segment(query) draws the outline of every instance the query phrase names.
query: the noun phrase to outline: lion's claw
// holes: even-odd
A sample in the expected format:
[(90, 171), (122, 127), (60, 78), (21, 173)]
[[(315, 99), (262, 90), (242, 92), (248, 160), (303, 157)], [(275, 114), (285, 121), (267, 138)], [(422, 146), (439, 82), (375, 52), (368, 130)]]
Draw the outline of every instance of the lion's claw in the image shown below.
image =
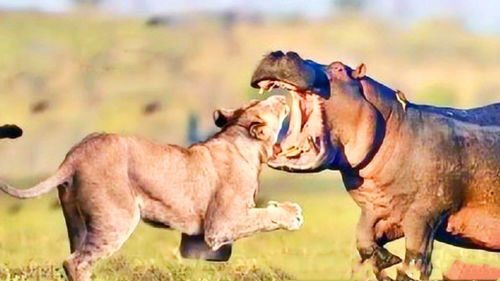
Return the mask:
[(282, 210), (278, 213), (282, 214), (277, 217), (276, 222), (283, 228), (289, 230), (298, 230), (302, 225), (304, 221), (301, 208), (298, 204), (289, 202), (280, 203), (275, 201), (269, 201), (268, 204), (268, 208), (276, 208)]
[(279, 203), (280, 202), (274, 201), (268, 201), (267, 204), (268, 207), (278, 207)]

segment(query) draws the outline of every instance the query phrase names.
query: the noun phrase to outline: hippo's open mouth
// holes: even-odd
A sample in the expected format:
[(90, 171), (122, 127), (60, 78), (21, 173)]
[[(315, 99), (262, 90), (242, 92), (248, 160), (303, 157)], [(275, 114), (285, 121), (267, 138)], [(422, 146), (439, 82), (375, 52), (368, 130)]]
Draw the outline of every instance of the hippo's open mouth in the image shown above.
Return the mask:
[[(288, 130), (284, 138), (275, 144), (274, 154), (268, 162), (269, 167), (283, 170), (297, 172), (312, 172), (326, 168), (325, 166), (332, 158), (330, 146), (329, 131), (323, 108), (324, 97), (330, 91), (323, 88), (326, 75), (322, 70), (318, 71), (309, 67), (306, 62), (301, 59), (294, 53), (284, 54), (280, 52), (271, 54), (263, 60), (257, 69), (252, 80), (252, 87), (260, 88), (260, 92), (269, 91), (275, 88), (280, 88), (290, 92), (292, 101)], [(325, 76), (318, 79), (322, 72)], [(279, 63), (279, 69), (275, 65)]]

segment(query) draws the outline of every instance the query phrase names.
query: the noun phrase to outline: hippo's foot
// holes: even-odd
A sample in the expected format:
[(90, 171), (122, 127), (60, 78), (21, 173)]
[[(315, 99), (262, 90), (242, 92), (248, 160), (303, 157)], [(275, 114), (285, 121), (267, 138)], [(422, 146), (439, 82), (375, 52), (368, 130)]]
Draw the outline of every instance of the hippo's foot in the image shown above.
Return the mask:
[(394, 281), (393, 279), (388, 276), (384, 270), (379, 270), (381, 271), (375, 271), (375, 275), (377, 280), (380, 281)]
[(429, 280), (430, 275), (432, 271), (432, 265), (429, 258), (417, 252), (412, 251), (407, 249), (406, 252), (405, 261), (402, 266), (397, 272), (397, 276), (396, 280), (399, 281), (427, 280)]
[(402, 259), (397, 256), (396, 256), (391, 253), (386, 249), (382, 247), (378, 247), (375, 251), (372, 258), (374, 261), (374, 265), (379, 269), (384, 269), (392, 266), (401, 262), (402, 262)]
[(384, 270), (385, 269), (390, 267), (403, 261), (397, 256), (396, 256), (391, 253), (386, 249), (377, 245), (364, 249), (358, 249), (361, 257), (361, 262), (365, 262), (365, 261), (369, 260), (373, 266), (373, 271), (378, 281), (392, 281), (393, 279), (388, 276)]
[(415, 281), (417, 280), (410, 277), (402, 270), (398, 270), (397, 273), (396, 281)]
[(366, 260), (370, 259), (375, 267), (380, 271), (381, 270), (392, 266), (401, 262), (402, 259), (394, 255), (384, 248), (377, 245), (367, 249), (360, 249), (359, 252), (361, 256), (362, 262), (366, 261)]
[(223, 245), (219, 249), (215, 251), (210, 248), (205, 242), (203, 234), (199, 235), (192, 235), (182, 234), (182, 237), (180, 247), (180, 253), (183, 258), (196, 259), (201, 259), (209, 261), (223, 262), (228, 261), (230, 257), (232, 252), (232, 244)]

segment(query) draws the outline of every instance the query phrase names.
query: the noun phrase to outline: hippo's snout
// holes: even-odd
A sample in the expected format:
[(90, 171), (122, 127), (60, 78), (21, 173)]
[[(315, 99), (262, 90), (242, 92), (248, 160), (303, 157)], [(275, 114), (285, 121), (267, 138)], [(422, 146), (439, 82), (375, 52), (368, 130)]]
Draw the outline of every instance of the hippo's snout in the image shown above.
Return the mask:
[(296, 52), (287, 52), (286, 54), (281, 51), (274, 51), (265, 56), (260, 62), (251, 79), (251, 86), (255, 88), (259, 88), (259, 82), (266, 81), (279, 81), (293, 86), (300, 92), (304, 92), (309, 91), (327, 98), (330, 96), (329, 80), (324, 70), (324, 66), (309, 60), (304, 60)]

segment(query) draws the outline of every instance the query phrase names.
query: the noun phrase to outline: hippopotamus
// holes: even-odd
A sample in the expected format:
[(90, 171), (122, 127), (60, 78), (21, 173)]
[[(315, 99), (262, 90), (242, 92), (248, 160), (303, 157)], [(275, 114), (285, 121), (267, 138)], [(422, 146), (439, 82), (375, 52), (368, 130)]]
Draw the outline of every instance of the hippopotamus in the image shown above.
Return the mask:
[(389, 251), (383, 246), (388, 242), (405, 237), (405, 255), (403, 263), (398, 269), (397, 280), (413, 280), (415, 270), (421, 280), (428, 280), (432, 270), (431, 255), (434, 239), (461, 247), (500, 252), (500, 103), (466, 110), (417, 104), (408, 101), (402, 92), (389, 88), (366, 75), (366, 67), (363, 63), (355, 69), (337, 61), (326, 65), (302, 58), (295, 52), (276, 51), (265, 56), (258, 65), (251, 80), (251, 86), (262, 91), (278, 87), (286, 90), (293, 96), (288, 130), (283, 138), (275, 144), (274, 154), (267, 164), (272, 168), (295, 173), (307, 173), (325, 170), (336, 170), (340, 172), (345, 188), (361, 209), (361, 213), (356, 232), (356, 245), (362, 261), (371, 260), (377, 280), (391, 280), (384, 269), (403, 261)]

